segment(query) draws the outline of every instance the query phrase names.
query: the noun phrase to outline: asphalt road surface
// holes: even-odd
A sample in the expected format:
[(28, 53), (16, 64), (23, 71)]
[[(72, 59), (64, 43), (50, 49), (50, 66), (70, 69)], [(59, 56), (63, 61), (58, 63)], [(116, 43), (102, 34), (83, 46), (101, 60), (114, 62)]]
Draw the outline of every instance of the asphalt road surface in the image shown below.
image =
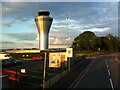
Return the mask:
[(120, 85), (120, 78), (117, 76), (119, 75), (118, 71), (118, 67), (120, 67), (119, 64), (120, 66), (120, 60), (118, 60), (118, 54), (111, 54), (109, 55), (101, 56), (97, 58), (95, 58), (89, 67), (88, 66), (85, 72), (82, 76), (83, 77), (79, 76), (81, 77), (78, 76), (77, 81), (72, 88), (108, 88), (112, 90), (113, 90), (117, 89)]

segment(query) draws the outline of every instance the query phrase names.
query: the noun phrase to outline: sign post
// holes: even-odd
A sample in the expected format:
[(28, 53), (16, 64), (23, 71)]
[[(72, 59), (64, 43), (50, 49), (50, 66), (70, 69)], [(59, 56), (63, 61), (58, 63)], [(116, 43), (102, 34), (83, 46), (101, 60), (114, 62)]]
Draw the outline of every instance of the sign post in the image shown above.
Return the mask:
[(66, 53), (67, 53), (68, 61), (68, 71), (70, 71), (70, 58), (73, 57), (73, 48), (67, 48)]
[(47, 52), (45, 52), (45, 57), (44, 62), (44, 66), (43, 79), (43, 90), (45, 89), (45, 84), (46, 72), (46, 62), (47, 56)]

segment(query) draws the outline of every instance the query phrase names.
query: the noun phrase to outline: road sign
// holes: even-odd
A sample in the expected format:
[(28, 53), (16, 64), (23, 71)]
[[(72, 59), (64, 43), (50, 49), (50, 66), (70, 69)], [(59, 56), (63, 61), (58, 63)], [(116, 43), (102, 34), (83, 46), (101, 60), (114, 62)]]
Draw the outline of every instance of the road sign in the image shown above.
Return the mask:
[(68, 58), (69, 57), (73, 57), (73, 48), (67, 48), (66, 53)]
[(59, 58), (60, 58), (60, 54), (56, 53), (50, 53), (49, 56), (49, 67), (55, 68), (59, 68), (61, 66), (61, 62)]
[(26, 73), (26, 70), (25, 69), (21, 69), (21, 73)]

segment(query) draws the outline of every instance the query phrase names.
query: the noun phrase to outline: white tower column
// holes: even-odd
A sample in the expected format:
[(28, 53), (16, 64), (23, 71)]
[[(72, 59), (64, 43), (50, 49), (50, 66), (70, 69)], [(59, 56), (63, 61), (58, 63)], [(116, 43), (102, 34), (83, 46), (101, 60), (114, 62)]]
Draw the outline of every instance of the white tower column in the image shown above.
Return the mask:
[(38, 29), (39, 37), (39, 44), (40, 50), (43, 50), (48, 49), (48, 40), (49, 32), (53, 19), (54, 18), (49, 17), (50, 12), (49, 12), (45, 10), (42, 10), (38, 12), (38, 16), (35, 17), (35, 21)]

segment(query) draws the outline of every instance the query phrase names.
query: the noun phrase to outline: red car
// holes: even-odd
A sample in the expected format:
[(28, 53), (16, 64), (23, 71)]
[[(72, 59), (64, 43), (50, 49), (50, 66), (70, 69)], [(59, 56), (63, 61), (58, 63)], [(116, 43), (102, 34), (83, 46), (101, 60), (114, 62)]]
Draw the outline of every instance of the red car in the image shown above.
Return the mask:
[(42, 56), (34, 56), (33, 55), (32, 60), (36, 60), (40, 61), (44, 59), (43, 58)]

